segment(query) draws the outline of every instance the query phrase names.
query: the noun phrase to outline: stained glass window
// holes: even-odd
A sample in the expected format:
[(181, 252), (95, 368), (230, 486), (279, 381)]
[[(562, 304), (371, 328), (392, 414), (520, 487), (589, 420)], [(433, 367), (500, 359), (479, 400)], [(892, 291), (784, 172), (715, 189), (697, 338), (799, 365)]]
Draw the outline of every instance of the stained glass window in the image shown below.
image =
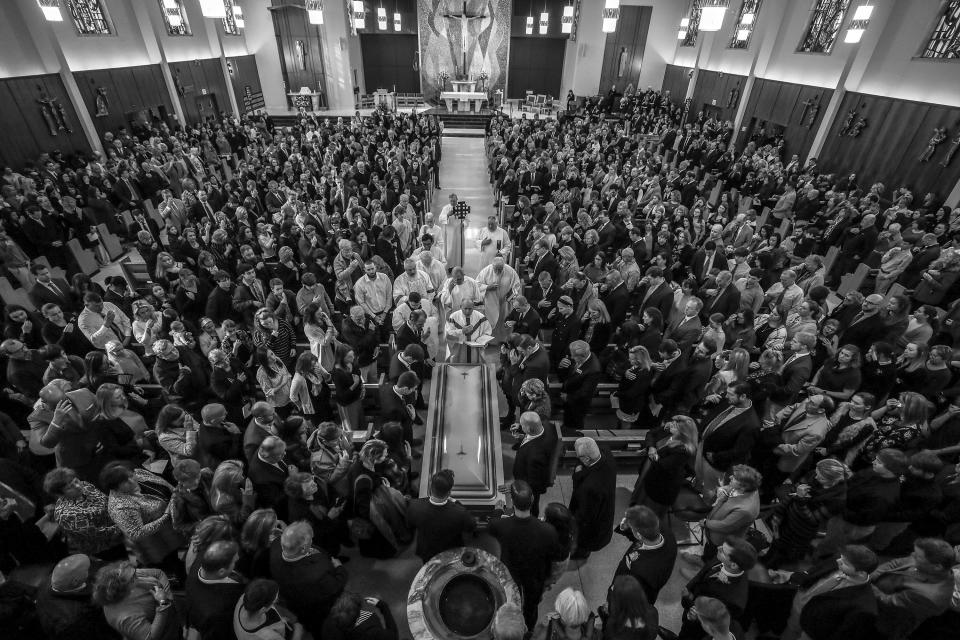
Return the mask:
[(699, 29), (700, 15), (701, 13), (700, 0), (691, 0), (690, 7), (687, 16), (689, 23), (686, 28), (686, 37), (681, 41), (680, 46), (687, 47), (692, 47), (696, 45)]
[(752, 35), (761, 6), (763, 0), (743, 0), (734, 31), (728, 44), (728, 48), (737, 49), (748, 49), (752, 38)]
[(183, 5), (183, 0), (159, 0), (160, 9), (168, 35), (173, 36), (188, 36), (192, 35), (185, 9)]
[(798, 52), (811, 53), (830, 53), (840, 33), (844, 18), (852, 0), (817, 0), (812, 11), (811, 19), (798, 48)]
[(101, 0), (66, 0), (66, 4), (79, 35), (88, 36), (113, 35), (113, 30), (109, 18)]
[(226, 17), (222, 19), (224, 33), (227, 35), (240, 36), (240, 30), (236, 23), (234, 12), (234, 4), (233, 0), (224, 0), (226, 13)]
[(942, 12), (920, 57), (942, 59), (960, 59), (960, 0), (950, 0), (944, 4)]

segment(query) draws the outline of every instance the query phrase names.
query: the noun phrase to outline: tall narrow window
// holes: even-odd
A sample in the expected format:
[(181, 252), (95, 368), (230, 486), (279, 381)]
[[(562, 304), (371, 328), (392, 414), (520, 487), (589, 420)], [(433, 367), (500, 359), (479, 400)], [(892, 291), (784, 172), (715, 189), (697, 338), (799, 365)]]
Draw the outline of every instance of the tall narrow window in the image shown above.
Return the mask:
[(233, 0), (224, 0), (226, 14), (222, 21), (224, 33), (227, 35), (238, 36), (240, 35), (240, 30), (237, 24), (234, 9), (234, 4)]
[(690, 7), (687, 15), (689, 22), (686, 28), (686, 35), (681, 42), (679, 46), (688, 47), (692, 47), (696, 45), (699, 32), (699, 27), (701, 11), (701, 4), (700, 0), (691, 0)]
[(744, 0), (741, 6), (737, 21), (735, 25), (734, 30), (727, 48), (738, 49), (748, 49), (761, 5), (763, 0)]
[(951, 0), (945, 3), (941, 14), (920, 56), (924, 58), (945, 59), (960, 59), (960, 0)]
[(812, 12), (810, 21), (798, 48), (798, 52), (809, 53), (830, 53), (840, 33), (844, 18), (851, 4), (851, 0), (817, 0)]
[(166, 29), (169, 36), (188, 36), (192, 35), (185, 9), (183, 5), (183, 0), (158, 0)]
[(113, 34), (113, 29), (102, 0), (65, 0), (78, 34), (82, 36), (100, 36)]

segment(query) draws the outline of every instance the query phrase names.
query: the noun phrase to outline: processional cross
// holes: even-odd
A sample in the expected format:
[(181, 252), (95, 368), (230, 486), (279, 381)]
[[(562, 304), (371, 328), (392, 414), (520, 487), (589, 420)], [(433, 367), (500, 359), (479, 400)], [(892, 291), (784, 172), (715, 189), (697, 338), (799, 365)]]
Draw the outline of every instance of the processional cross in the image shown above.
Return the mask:
[(470, 21), (483, 19), (488, 16), (482, 13), (476, 14), (469, 14), (467, 8), (467, 2), (464, 0), (462, 4), (462, 9), (460, 13), (454, 13), (449, 11), (442, 16), (449, 20), (459, 20), (461, 27), (462, 75), (468, 76), (467, 58), (468, 44), (468, 28)]

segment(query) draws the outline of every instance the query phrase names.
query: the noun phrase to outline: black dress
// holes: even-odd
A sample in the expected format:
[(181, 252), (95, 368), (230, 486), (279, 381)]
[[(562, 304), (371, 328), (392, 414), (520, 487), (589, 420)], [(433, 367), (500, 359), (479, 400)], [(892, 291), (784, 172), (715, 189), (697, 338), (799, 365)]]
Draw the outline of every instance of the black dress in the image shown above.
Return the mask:
[[(348, 510), (350, 517), (372, 524), (370, 520), (370, 504), (374, 489), (383, 482), (383, 477), (377, 473), (366, 468), (360, 460), (356, 460), (350, 469), (349, 473), (351, 497), (348, 501)], [(397, 551), (382, 533), (374, 526), (367, 526), (367, 534), (357, 541), (359, 553), (366, 557), (385, 559), (394, 557)]]

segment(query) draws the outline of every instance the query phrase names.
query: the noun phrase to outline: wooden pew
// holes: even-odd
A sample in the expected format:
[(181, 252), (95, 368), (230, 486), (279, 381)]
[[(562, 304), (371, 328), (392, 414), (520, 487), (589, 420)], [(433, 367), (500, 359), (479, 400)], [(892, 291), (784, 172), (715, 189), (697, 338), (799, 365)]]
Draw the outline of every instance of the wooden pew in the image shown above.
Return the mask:
[(101, 242), (108, 256), (111, 261), (118, 259), (125, 253), (120, 240), (117, 236), (110, 232), (106, 225), (101, 223), (96, 226)]
[(825, 273), (829, 275), (830, 274), (839, 255), (840, 248), (834, 245), (829, 248), (824, 258), (824, 265)]
[(757, 221), (756, 229), (759, 231), (759, 229), (766, 225), (770, 215), (770, 207), (764, 207)]
[(15, 289), (6, 277), (0, 277), (0, 297), (4, 304), (19, 305), (32, 312), (38, 311), (31, 301), (27, 293), (24, 289)]
[(870, 269), (866, 264), (860, 263), (852, 274), (846, 274), (841, 277), (841, 282), (837, 289), (837, 295), (842, 298), (851, 291), (859, 290), (868, 276)]
[(889, 289), (886, 294), (884, 298), (884, 303), (894, 296), (897, 295), (903, 296), (905, 291), (906, 291), (906, 287), (898, 283), (894, 283)]
[(97, 272), (99, 268), (97, 261), (93, 253), (89, 250), (82, 247), (77, 239), (75, 238), (68, 241), (67, 246), (67, 251), (76, 264), (79, 270), (86, 275), (91, 275)]
[(165, 221), (156, 208), (150, 200), (143, 200), (143, 208), (146, 213), (148, 218), (153, 220), (157, 224), (159, 229), (164, 229), (166, 225)]
[[(580, 433), (595, 440), (597, 444), (609, 450), (617, 460), (630, 459), (635, 461), (642, 458), (646, 453), (644, 442), (648, 429), (640, 429), (618, 430), (612, 429), (581, 429)], [(574, 445), (579, 436), (561, 436), (561, 441), (563, 445), (562, 460), (576, 460), (576, 454)]]

